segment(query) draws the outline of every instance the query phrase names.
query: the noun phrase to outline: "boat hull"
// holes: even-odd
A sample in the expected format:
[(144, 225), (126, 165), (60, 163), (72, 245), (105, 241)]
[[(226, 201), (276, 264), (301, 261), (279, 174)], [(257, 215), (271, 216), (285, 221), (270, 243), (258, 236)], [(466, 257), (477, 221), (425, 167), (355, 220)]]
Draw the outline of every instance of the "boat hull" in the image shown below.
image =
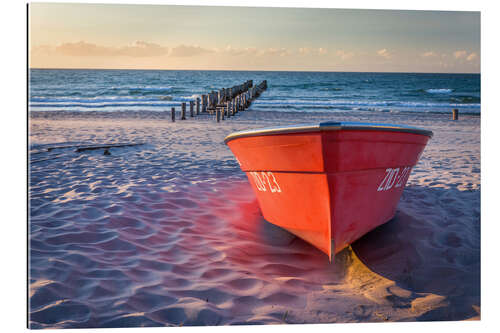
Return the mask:
[(327, 129), (319, 127), (307, 131), (266, 133), (266, 135), (251, 135), (232, 138), (226, 142), (236, 157), (242, 169), (246, 174), (258, 200), (263, 215), (266, 220), (287, 230), (307, 241), (325, 253), (330, 257), (374, 228), (388, 221), (394, 216), (397, 205), (412, 168), (417, 162), (430, 136), (412, 132), (377, 129), (345, 129), (341, 128)]

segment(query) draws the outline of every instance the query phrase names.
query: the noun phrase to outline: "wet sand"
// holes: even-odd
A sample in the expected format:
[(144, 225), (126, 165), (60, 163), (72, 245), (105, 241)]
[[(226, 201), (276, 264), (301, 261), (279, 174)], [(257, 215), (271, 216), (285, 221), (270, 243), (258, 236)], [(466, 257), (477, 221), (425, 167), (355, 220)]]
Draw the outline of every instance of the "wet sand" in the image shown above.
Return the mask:
[[(254, 324), (373, 322), (480, 319), (480, 117), (464, 116), (454, 123), (449, 115), (377, 113), (334, 113), (263, 112), (250, 109), (220, 124), (204, 115), (171, 124), (169, 113), (145, 112), (31, 113), (30, 118), (30, 279), (29, 318), (31, 328), (58, 328)], [(222, 139), (236, 130), (327, 120), (379, 122), (413, 125), (434, 131), (434, 136), (411, 175), (394, 219), (368, 234), (337, 255), (332, 264), (324, 254), (300, 239), (264, 220), (246, 177)], [(46, 148), (87, 144), (114, 144), (126, 142), (142, 143), (138, 146), (109, 148), (110, 156), (99, 150), (76, 152), (74, 148)]]

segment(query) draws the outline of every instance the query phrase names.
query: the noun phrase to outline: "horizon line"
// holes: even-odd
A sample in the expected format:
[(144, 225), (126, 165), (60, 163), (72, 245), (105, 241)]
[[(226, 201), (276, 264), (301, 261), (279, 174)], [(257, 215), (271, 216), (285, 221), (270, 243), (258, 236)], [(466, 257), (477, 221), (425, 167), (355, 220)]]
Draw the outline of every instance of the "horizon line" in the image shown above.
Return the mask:
[(38, 67), (28, 67), (28, 69), (43, 70), (125, 70), (148, 71), (214, 71), (227, 72), (231, 71), (254, 72), (307, 72), (330, 73), (382, 73), (405, 74), (477, 74), (481, 75), (481, 72), (426, 72), (424, 71), (420, 72), (416, 72), (411, 71), (407, 72), (389, 71), (353, 71), (331, 70), (260, 70), (238, 69), (163, 69), (157, 68), (159, 69), (123, 68), (77, 68), (79, 67), (71, 68), (60, 68)]

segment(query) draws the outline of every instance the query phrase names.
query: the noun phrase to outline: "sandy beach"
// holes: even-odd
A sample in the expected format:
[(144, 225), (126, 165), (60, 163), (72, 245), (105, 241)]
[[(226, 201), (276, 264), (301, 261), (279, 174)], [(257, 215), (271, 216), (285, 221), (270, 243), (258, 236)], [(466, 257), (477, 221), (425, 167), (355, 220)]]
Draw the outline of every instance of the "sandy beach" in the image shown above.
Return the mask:
[[(218, 124), (207, 114), (172, 123), (168, 112), (31, 112), (29, 117), (30, 169), (30, 238), (29, 323), (31, 328), (55, 328), (310, 323), (467, 320), (480, 318), (480, 116), (462, 115), (457, 122), (444, 114), (373, 112), (284, 112), (260, 111), (254, 107)], [(336, 256), (331, 264), (327, 256), (302, 240), (264, 220), (249, 183), (223, 139), (231, 132), (260, 127), (319, 122), (328, 120), (406, 124), (431, 130), (435, 133), (410, 177), (394, 219), (366, 235)], [(75, 145), (141, 143), (135, 146), (109, 148), (110, 155), (103, 154), (103, 149), (75, 152)]]

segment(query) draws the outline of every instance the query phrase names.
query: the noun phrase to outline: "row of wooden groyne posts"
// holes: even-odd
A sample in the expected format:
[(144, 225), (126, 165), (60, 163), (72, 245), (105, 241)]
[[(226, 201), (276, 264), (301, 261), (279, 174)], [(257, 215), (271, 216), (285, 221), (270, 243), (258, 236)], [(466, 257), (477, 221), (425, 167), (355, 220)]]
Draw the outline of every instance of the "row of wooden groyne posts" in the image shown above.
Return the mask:
[[(236, 115), (238, 112), (246, 110), (255, 99), (259, 97), (262, 92), (268, 88), (266, 79), (254, 87), (253, 80), (248, 80), (242, 84), (227, 88), (223, 88), (217, 91), (213, 91), (207, 94), (201, 95), (201, 98), (197, 97), (195, 101), (189, 101), (190, 117), (195, 117), (195, 115), (205, 114), (214, 115), (217, 122), (224, 120)], [(181, 103), (180, 120), (186, 120), (186, 102)], [(175, 122), (176, 110), (172, 106), (171, 113), (172, 122)]]

